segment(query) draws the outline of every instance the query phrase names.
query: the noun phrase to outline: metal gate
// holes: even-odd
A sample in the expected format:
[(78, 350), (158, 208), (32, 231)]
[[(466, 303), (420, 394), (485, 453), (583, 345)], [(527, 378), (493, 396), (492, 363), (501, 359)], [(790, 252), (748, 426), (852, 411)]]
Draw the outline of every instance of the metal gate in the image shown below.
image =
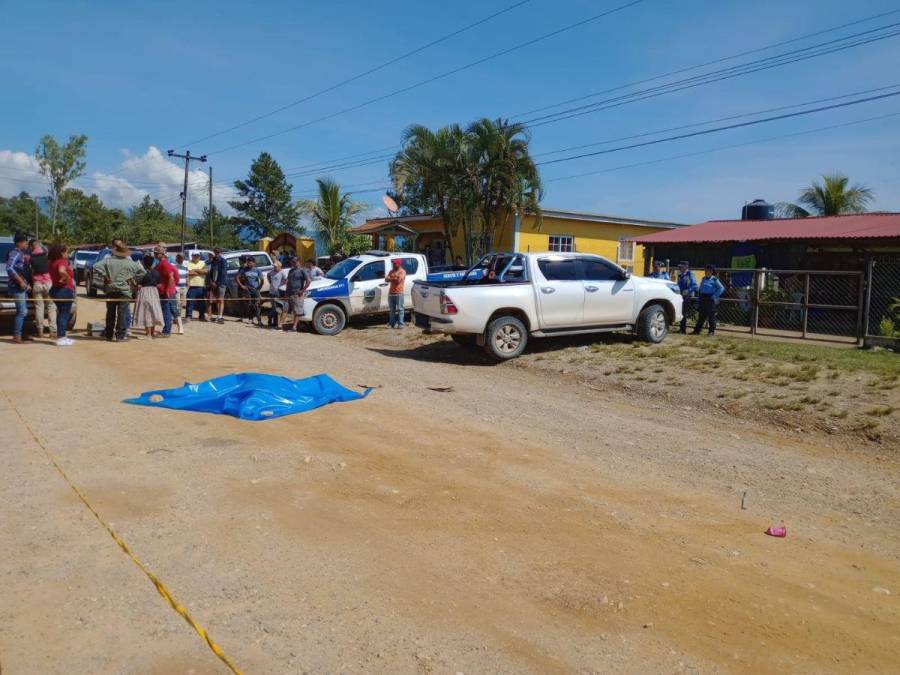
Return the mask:
[[(719, 330), (793, 338), (856, 343), (864, 331), (864, 312), (866, 293), (865, 274), (861, 272), (800, 270), (738, 269), (718, 269), (719, 277), (726, 289), (720, 301), (718, 312)], [(692, 320), (696, 311), (695, 303), (689, 303), (688, 320)]]

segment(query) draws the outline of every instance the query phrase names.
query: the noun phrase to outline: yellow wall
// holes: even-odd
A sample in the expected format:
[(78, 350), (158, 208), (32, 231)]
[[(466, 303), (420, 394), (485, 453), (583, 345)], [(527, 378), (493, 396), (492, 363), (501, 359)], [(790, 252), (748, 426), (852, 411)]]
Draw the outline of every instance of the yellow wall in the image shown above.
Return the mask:
[[(577, 252), (597, 254), (617, 263), (618, 242), (622, 239), (636, 235), (653, 233), (665, 229), (613, 223), (595, 222), (565, 218), (556, 218), (544, 217), (540, 230), (534, 229), (534, 216), (526, 216), (519, 232), (519, 250), (523, 252), (540, 252), (549, 250), (549, 235), (568, 235), (574, 237), (575, 248)], [(644, 248), (635, 244), (632, 269), (637, 274), (643, 274), (644, 266)]]
[[(549, 235), (568, 235), (573, 237), (576, 252), (599, 254), (618, 264), (617, 256), (619, 240), (628, 237), (656, 232), (665, 229), (624, 224), (588, 221), (571, 218), (545, 216), (540, 230), (534, 228), (535, 217), (530, 215), (525, 217), (520, 227), (518, 252), (543, 252), (549, 249)], [(511, 251), (514, 247), (514, 226), (510, 225), (500, 232), (494, 246), (496, 251)], [(639, 275), (644, 273), (644, 248), (635, 244), (632, 271)], [(464, 255), (465, 248), (461, 232), (453, 239), (454, 255)], [(415, 228), (416, 222), (405, 222), (409, 226)]]

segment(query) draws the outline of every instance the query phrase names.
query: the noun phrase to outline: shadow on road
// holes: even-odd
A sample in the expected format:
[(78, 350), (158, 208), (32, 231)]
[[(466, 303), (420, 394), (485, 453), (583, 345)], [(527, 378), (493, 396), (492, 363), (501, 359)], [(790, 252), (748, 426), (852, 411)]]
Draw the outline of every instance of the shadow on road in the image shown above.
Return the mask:
[(388, 357), (435, 363), (442, 363), (467, 366), (489, 366), (498, 365), (498, 362), (488, 358), (481, 349), (461, 347), (452, 342), (437, 342), (409, 348), (383, 348), (367, 347), (368, 350)]

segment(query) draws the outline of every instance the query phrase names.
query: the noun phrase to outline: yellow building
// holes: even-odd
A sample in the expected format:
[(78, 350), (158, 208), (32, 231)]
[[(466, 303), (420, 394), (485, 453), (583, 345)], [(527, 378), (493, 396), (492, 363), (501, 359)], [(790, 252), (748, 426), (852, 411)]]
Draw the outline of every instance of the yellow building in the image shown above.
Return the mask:
[[(498, 251), (537, 252), (547, 251), (592, 253), (601, 255), (630, 270), (642, 273), (644, 269), (644, 252), (643, 247), (625, 239), (676, 228), (681, 224), (581, 212), (546, 209), (539, 227), (534, 216), (527, 213), (524, 218), (517, 217), (512, 224), (498, 234), (492, 248)], [(371, 235), (375, 249), (426, 253), (431, 265), (451, 263), (440, 216), (420, 215), (373, 219), (353, 229), (355, 233)], [(462, 235), (457, 233), (452, 248), (454, 256), (464, 256), (465, 248)]]

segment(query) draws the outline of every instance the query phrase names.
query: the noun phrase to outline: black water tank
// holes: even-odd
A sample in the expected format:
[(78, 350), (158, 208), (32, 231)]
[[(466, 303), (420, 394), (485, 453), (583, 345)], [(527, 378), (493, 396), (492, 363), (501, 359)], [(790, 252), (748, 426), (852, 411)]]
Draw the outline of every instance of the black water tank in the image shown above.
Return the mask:
[(742, 206), (742, 220), (769, 220), (774, 218), (774, 206), (761, 199), (757, 199)]

